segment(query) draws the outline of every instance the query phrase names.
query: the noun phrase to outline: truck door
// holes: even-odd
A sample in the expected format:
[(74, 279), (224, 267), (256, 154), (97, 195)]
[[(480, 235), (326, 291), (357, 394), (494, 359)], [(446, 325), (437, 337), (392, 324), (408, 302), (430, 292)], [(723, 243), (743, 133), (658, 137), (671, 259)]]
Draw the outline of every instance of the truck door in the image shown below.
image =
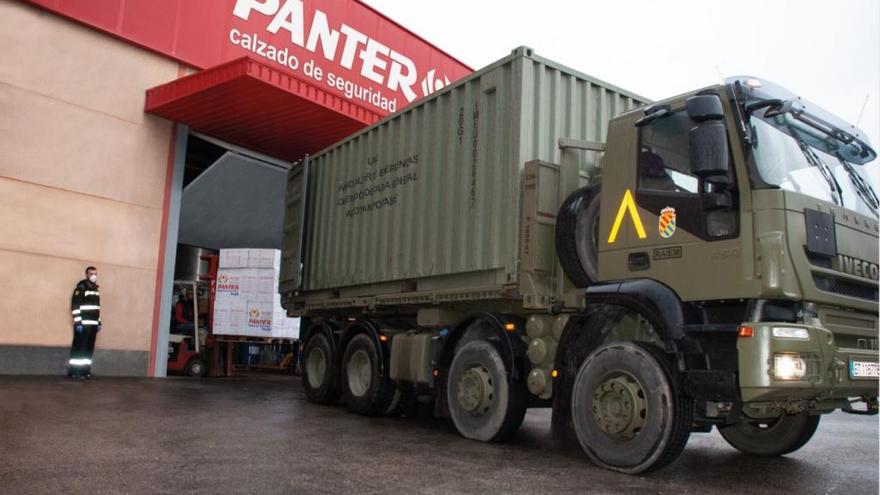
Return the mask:
[(734, 287), (742, 283), (739, 201), (734, 168), (728, 154), (729, 169), (725, 173), (710, 175), (696, 169), (692, 157), (695, 152), (691, 143), (702, 122), (692, 119), (682, 101), (677, 104), (665, 105), (659, 117), (622, 122), (614, 130), (626, 146), (610, 146), (615, 134), (609, 133), (609, 150), (603, 175), (599, 252), (600, 279), (652, 278), (672, 287), (683, 299), (694, 300), (730, 297), (741, 291)]

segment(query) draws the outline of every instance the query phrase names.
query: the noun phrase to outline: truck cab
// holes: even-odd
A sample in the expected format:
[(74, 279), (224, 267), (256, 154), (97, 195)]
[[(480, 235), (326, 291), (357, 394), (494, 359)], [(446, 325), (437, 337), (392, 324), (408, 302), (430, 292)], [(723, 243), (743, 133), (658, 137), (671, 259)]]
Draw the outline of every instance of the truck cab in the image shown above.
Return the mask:
[[(693, 400), (695, 425), (716, 426), (733, 446), (751, 454), (776, 455), (794, 451), (810, 439), (821, 414), (837, 410), (865, 414), (877, 414), (878, 334), (878, 165), (875, 152), (857, 129), (811, 103), (770, 82), (751, 77), (735, 77), (719, 85), (662, 101), (621, 115), (610, 121), (599, 181), (573, 192), (567, 204), (580, 197), (580, 207), (561, 210), (578, 228), (592, 233), (578, 242), (593, 242), (589, 249), (569, 244), (578, 261), (566, 263), (565, 246), (556, 245), (567, 276), (584, 288), (568, 290), (579, 295), (565, 300), (589, 305), (623, 304), (626, 298), (636, 319), (653, 320), (646, 338), (635, 324), (626, 329), (626, 316), (617, 316), (611, 331), (630, 335), (609, 340), (655, 341), (658, 347), (677, 347), (683, 388)], [(629, 421), (626, 413), (605, 413), (594, 420), (602, 434), (614, 437), (616, 421)], [(631, 396), (624, 392), (594, 397), (601, 410), (611, 410)], [(577, 385), (563, 379), (554, 384), (561, 398), (576, 402)], [(588, 334), (603, 326), (594, 320), (581, 333)], [(637, 310), (638, 300), (647, 301), (647, 309)], [(571, 409), (564, 403), (559, 415), (566, 416)], [(594, 385), (613, 389), (615, 381)], [(577, 339), (559, 345), (570, 348)], [(602, 462), (602, 452), (590, 456)]]

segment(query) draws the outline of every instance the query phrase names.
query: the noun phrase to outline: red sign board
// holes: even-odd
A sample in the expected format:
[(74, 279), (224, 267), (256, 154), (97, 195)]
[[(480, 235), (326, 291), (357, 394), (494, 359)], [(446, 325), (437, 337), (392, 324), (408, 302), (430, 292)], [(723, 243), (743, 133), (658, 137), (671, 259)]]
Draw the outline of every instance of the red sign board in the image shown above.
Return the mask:
[(367, 6), (355, 0), (26, 0), (34, 4), (200, 69), (211, 67), (244, 56), (252, 57), (289, 72), (324, 90), (384, 115), (394, 112), (470, 73), (470, 68)]

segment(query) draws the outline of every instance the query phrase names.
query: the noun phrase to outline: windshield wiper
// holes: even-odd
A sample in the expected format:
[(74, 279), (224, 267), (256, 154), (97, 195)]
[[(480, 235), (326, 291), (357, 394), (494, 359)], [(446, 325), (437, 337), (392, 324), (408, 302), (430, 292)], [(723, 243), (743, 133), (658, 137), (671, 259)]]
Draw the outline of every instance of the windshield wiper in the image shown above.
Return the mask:
[(850, 163), (838, 156), (838, 159), (848, 175), (858, 196), (867, 204), (876, 217), (878, 215), (877, 209), (880, 208), (880, 201), (871, 186), (858, 174)]
[(798, 145), (805, 156), (809, 164), (817, 168), (830, 187), (832, 194), (832, 199), (836, 205), (843, 206), (843, 195), (842, 190), (833, 173), (829, 167), (820, 159), (804, 140), (792, 132), (792, 136), (796, 139)]

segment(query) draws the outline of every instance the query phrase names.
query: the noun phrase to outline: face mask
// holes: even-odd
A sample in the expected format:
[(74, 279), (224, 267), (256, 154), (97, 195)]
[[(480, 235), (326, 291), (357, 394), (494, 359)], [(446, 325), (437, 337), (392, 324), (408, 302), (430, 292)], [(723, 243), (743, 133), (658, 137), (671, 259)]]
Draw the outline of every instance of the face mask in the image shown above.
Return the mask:
[(88, 276), (88, 280), (92, 283), (96, 283), (97, 279), (97, 275), (93, 275), (95, 274)]

